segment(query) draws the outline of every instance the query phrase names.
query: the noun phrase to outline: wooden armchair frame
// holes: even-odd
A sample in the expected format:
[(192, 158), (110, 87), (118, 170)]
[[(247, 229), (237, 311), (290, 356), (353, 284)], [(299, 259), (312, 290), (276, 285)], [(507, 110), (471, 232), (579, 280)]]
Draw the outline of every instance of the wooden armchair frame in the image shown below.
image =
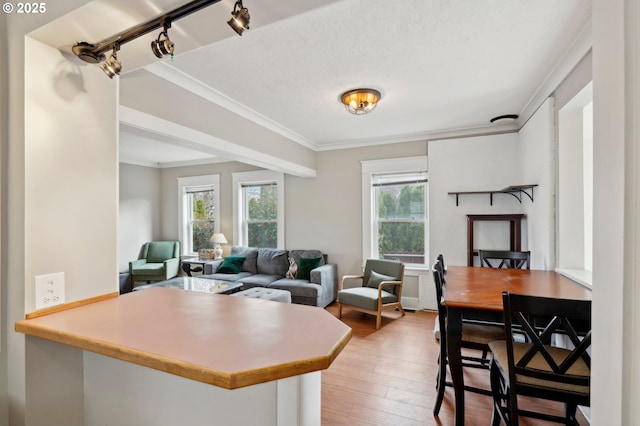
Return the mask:
[[(377, 287), (377, 308), (374, 310), (350, 304), (344, 304), (351, 308), (366, 313), (371, 314), (376, 316), (376, 329), (380, 328), (383, 309), (394, 308), (399, 310), (404, 317), (405, 312), (401, 304), (402, 288), (404, 277), (404, 265), (400, 264), (400, 279), (392, 281), (381, 281)], [(339, 282), (338, 293), (338, 316), (342, 319), (342, 312), (343, 304), (340, 300), (340, 294), (344, 289), (344, 284), (345, 280), (354, 280), (358, 279), (362, 281), (362, 288), (365, 288), (365, 273), (358, 275), (346, 275), (341, 278)], [(389, 303), (383, 303), (383, 290), (393, 293), (397, 296), (397, 300)], [(396, 290), (392, 290), (395, 286)]]

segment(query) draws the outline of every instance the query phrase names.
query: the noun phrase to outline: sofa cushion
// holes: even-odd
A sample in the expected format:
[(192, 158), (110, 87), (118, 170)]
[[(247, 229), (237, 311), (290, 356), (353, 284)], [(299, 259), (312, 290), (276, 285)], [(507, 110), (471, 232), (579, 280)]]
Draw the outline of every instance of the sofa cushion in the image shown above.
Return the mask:
[[(397, 278), (390, 276), (382, 274), (380, 274), (374, 271), (371, 271), (369, 279), (366, 284), (367, 287), (378, 288), (379, 284), (384, 281), (397, 281)], [(385, 288), (389, 287), (390, 286), (386, 286)]]
[(242, 271), (242, 267), (246, 257), (230, 255), (225, 258), (220, 266), (216, 272), (219, 273), (236, 274)]
[[(378, 295), (378, 290), (370, 287), (356, 287), (354, 288), (350, 288), (340, 291), (338, 295), (338, 302), (374, 311), (377, 311)], [(397, 302), (398, 298), (392, 293), (382, 290), (382, 304)]]
[(321, 258), (320, 264), (319, 266), (323, 265), (327, 263), (326, 255), (325, 255), (319, 250), (302, 250), (297, 249), (297, 250), (289, 250), (289, 256), (293, 258), (298, 265), (300, 258)]
[(243, 284), (247, 284), (249, 288), (252, 287), (265, 287), (273, 282), (283, 277), (278, 275), (262, 274), (255, 274), (257, 275), (252, 275), (244, 278), (240, 280)]
[(159, 242), (150, 242), (148, 248), (146, 259), (148, 263), (161, 263), (168, 259), (173, 258), (174, 248), (175, 243), (171, 241), (161, 241)]
[(322, 292), (321, 285), (310, 283), (305, 280), (283, 278), (285, 279), (280, 279), (269, 284), (268, 287), (271, 288), (289, 291), (292, 295), (292, 297), (306, 297), (317, 298), (319, 293)]
[(312, 258), (305, 258), (303, 257), (299, 259), (298, 265), (298, 269), (295, 278), (299, 279), (310, 280), (310, 271), (320, 266), (322, 257)]
[(261, 248), (258, 250), (257, 267), (258, 274), (271, 275), (275, 275), (280, 277), (284, 277), (289, 267), (288, 257), (288, 253), (286, 250), (267, 248)]
[(245, 260), (242, 266), (242, 271), (247, 272), (254, 274), (258, 273), (257, 267), (257, 263), (258, 249), (256, 248), (250, 247), (232, 246), (231, 255), (244, 256)]
[(131, 271), (131, 274), (135, 276), (141, 275), (156, 274), (161, 272), (165, 269), (163, 263), (146, 263), (137, 267)]

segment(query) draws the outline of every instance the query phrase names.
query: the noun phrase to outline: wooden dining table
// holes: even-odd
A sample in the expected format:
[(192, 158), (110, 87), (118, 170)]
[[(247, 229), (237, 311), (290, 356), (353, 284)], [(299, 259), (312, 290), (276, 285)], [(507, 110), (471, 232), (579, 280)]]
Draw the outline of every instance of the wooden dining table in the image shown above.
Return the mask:
[(446, 272), (446, 289), (443, 302), (447, 309), (447, 349), (449, 366), (455, 395), (455, 426), (463, 426), (465, 421), (464, 398), (464, 381), (461, 348), (462, 327), (463, 319), (489, 317), (501, 321), (503, 309), (502, 292), (507, 291), (513, 293), (563, 299), (591, 300), (591, 290), (554, 271), (509, 269), (498, 269), (478, 267), (448, 266)]

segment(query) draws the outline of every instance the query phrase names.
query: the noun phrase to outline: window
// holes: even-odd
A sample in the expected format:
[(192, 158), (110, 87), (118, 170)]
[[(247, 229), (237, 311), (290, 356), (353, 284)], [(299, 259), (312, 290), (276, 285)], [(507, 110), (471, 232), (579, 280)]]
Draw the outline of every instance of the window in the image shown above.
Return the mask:
[(284, 175), (278, 172), (268, 171), (233, 173), (234, 201), (234, 241), (240, 246), (284, 248)]
[(219, 174), (184, 178), (178, 178), (179, 187), (180, 221), (180, 239), (183, 249), (183, 254), (197, 255), (198, 250), (213, 247), (210, 239), (213, 234), (219, 231)]
[(370, 161), (362, 162), (363, 178), (363, 257), (399, 260), (408, 265), (426, 265), (428, 259), (427, 240), (427, 182), (426, 157), (417, 157), (413, 158)]
[(558, 212), (557, 233), (558, 237), (557, 266), (559, 270), (584, 283), (590, 284), (592, 263), (593, 201), (593, 119), (592, 84), (588, 83), (578, 94), (558, 111)]
[(374, 224), (372, 230), (375, 234), (373, 240), (377, 242), (378, 258), (399, 260), (405, 263), (415, 263), (422, 264), (426, 263), (425, 254), (425, 224), (426, 172), (397, 173), (372, 175), (372, 187), (375, 206), (373, 210)]
[(277, 184), (274, 182), (262, 184), (242, 184), (242, 191), (243, 207), (242, 230), (243, 240), (247, 241), (248, 246), (255, 247), (277, 247), (277, 215), (278, 211), (277, 206)]

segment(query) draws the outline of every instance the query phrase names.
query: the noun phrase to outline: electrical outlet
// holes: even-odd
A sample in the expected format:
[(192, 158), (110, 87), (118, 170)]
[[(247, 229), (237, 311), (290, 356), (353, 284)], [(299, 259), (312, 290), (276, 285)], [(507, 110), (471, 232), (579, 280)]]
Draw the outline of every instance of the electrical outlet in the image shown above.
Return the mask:
[(63, 272), (44, 275), (35, 276), (36, 309), (37, 310), (61, 304), (65, 302), (65, 277)]

